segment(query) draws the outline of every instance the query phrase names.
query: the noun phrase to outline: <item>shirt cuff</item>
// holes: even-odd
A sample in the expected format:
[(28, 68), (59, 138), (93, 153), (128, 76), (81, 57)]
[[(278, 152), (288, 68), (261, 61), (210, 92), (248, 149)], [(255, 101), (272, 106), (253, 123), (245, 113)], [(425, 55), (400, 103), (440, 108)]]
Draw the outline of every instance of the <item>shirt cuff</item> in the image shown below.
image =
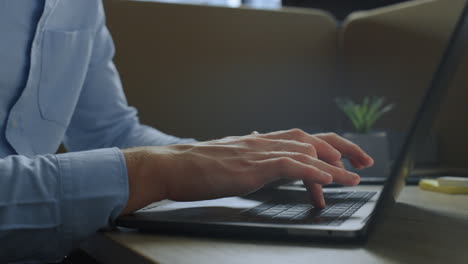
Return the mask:
[(64, 251), (66, 252), (78, 246), (81, 241), (95, 232), (99, 229), (106, 226), (117, 218), (124, 208), (128, 199), (128, 179), (125, 159), (122, 152), (117, 148), (109, 148), (89, 151), (75, 152), (56, 155), (61, 173), (61, 185), (60, 196), (62, 201), (61, 206), (60, 221), (61, 225), (58, 231), (62, 233)]

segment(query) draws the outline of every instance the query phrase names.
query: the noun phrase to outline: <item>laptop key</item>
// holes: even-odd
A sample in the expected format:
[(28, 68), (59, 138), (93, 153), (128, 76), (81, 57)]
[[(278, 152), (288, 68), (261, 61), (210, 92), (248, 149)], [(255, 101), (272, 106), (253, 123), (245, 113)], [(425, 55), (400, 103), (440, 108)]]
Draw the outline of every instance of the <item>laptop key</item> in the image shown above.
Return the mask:
[(267, 210), (275, 206), (275, 204), (268, 203), (264, 203), (262, 204), (252, 208), (247, 209), (241, 212), (243, 214), (250, 214), (255, 215), (262, 212)]
[(362, 198), (366, 196), (367, 194), (368, 196), (368, 192), (353, 192), (352, 194), (347, 197), (350, 198)]
[(282, 211), (272, 211), (269, 210), (262, 212), (256, 215), (261, 216), (270, 216), (272, 217), (280, 213)]
[(313, 206), (309, 204), (298, 204), (294, 206), (290, 209), (297, 210), (301, 210), (303, 211), (313, 208)]
[(275, 219), (289, 220), (293, 219), (297, 214), (279, 214), (275, 216), (272, 218)]

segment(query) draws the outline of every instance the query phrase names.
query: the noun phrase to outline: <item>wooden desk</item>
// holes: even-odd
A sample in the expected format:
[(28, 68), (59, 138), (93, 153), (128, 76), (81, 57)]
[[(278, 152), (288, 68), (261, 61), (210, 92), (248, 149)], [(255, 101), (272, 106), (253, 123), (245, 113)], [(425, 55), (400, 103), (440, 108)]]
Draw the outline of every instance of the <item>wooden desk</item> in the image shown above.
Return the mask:
[(172, 236), (140, 233), (131, 231), (100, 233), (84, 245), (84, 249), (96, 258), (104, 263), (266, 263), (270, 264), (277, 263), (386, 263), (468, 263), (468, 195), (448, 195), (422, 191), (416, 187), (411, 186), (404, 189), (398, 202), (388, 215), (388, 220), (378, 226), (366, 245), (340, 245), (312, 242), (287, 242), (259, 240), (243, 240), (196, 237)]

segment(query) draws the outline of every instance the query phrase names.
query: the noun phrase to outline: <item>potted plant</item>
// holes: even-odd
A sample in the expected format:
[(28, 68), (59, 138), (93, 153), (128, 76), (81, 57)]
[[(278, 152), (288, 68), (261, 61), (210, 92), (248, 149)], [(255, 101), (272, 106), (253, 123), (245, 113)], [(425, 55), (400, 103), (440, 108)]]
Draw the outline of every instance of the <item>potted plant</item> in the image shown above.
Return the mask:
[[(336, 98), (336, 102), (339, 108), (341, 109), (351, 122), (355, 130), (353, 133), (345, 133), (342, 135), (357, 144), (369, 154), (373, 157), (375, 162), (373, 167), (364, 169), (359, 172), (363, 177), (374, 177), (379, 178), (388, 176), (390, 169), (390, 165), (389, 150), (387, 134), (382, 131), (375, 131), (374, 128), (375, 123), (386, 113), (390, 111), (394, 108), (394, 104), (385, 104), (385, 97), (372, 97), (366, 96), (360, 104), (354, 102), (348, 98)], [(348, 168), (353, 170), (349, 164), (347, 164)]]

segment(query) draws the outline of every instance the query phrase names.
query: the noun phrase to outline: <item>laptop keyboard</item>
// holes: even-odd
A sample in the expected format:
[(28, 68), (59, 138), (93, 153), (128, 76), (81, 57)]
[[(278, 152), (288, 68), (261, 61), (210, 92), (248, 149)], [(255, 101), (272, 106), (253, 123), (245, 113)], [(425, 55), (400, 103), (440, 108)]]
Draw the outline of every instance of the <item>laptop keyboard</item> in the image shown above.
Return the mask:
[(315, 208), (310, 204), (283, 204), (268, 202), (245, 210), (231, 220), (248, 221), (258, 221), (262, 219), (267, 220), (270, 222), (306, 224), (315, 224), (336, 226), (341, 224), (350, 217), (370, 199), (377, 193), (375, 192), (330, 192), (324, 194), (326, 205), (325, 209), (319, 209)]

